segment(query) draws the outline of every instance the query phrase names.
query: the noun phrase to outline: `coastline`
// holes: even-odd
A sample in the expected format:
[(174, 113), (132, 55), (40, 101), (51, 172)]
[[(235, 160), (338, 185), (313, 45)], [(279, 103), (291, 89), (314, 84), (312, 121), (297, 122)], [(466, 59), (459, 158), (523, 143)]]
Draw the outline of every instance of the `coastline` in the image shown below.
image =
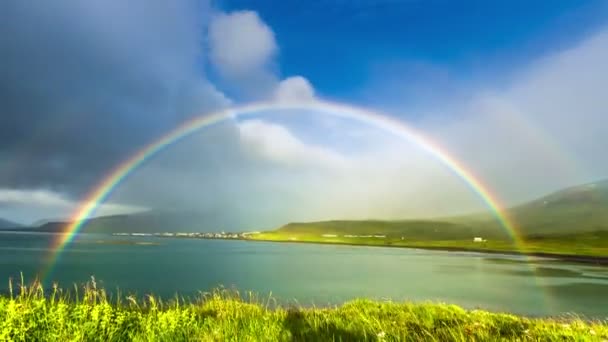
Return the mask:
[(259, 239), (251, 238), (249, 239), (241, 239), (245, 241), (262, 242), (291, 243), (310, 244), (335, 245), (355, 246), (368, 247), (377, 247), (400, 248), (415, 249), (432, 250), (454, 252), (469, 252), (489, 254), (495, 254), (512, 255), (536, 257), (548, 259), (552, 259), (576, 263), (597, 265), (600, 266), (608, 266), (608, 257), (566, 254), (562, 254), (542, 252), (525, 252), (509, 250), (502, 250), (462, 247), (450, 246), (433, 246), (403, 245), (388, 245), (372, 244), (344, 242), (322, 241), (285, 240), (273, 239)]
[[(250, 241), (255, 242), (297, 243), (304, 244), (339, 245), (349, 246), (401, 248), (457, 252), (466, 252), (490, 254), (495, 254), (525, 256), (557, 260), (575, 263), (608, 267), (608, 256), (588, 255), (565, 254), (546, 252), (528, 252), (504, 249), (479, 248), (459, 246), (443, 246), (391, 244), (358, 243), (338, 241), (296, 240), (265, 238), (255, 238), (251, 237), (247, 238), (225, 238), (221, 237), (209, 238), (197, 237), (175, 236), (149, 236), (155, 238), (173, 238), (182, 239), (186, 238), (193, 239), (216, 240)], [(8, 229), (1, 229), (0, 233), (44, 233), (57, 234), (57, 232), (49, 232), (34, 230)]]

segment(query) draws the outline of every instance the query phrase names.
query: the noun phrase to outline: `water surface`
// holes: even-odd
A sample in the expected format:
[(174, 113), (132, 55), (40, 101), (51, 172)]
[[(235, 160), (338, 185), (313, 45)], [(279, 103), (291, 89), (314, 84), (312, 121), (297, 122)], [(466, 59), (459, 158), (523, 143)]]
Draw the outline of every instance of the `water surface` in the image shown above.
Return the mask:
[[(608, 274), (605, 267), (574, 264), (539, 258), (530, 265), (520, 257), (461, 252), (450, 252), (395, 248), (342, 246), (211, 240), (177, 239), (146, 237), (124, 237), (91, 234), (81, 236), (65, 250), (46, 282), (57, 281), (66, 288), (87, 281), (92, 274), (107, 289), (120, 288), (121, 292), (148, 293), (169, 297), (178, 292), (186, 297), (220, 286), (249, 290), (265, 295), (269, 294), (283, 302), (296, 301), (304, 305), (338, 304), (357, 297), (380, 299), (420, 301), (437, 301), (458, 304), (468, 308), (480, 308), (535, 316), (557, 315), (575, 313), (592, 318), (608, 319)], [(0, 233), (0, 279), (17, 278), (21, 272), (30, 278), (46, 269), (51, 242), (58, 235), (31, 233)], [(154, 244), (140, 245), (135, 242), (146, 242)]]

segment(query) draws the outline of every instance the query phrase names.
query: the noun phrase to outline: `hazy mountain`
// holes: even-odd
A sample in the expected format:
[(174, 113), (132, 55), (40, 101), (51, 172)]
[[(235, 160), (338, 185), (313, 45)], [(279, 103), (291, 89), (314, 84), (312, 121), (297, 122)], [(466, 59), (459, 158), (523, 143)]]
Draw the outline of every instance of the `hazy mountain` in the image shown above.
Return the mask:
[(0, 229), (15, 228), (21, 227), (23, 225), (13, 222), (0, 218)]
[[(602, 231), (608, 231), (608, 180), (600, 181), (566, 188), (526, 203), (514, 207), (507, 210), (507, 214), (518, 228), (521, 233), (526, 236), (576, 233)], [(477, 226), (490, 226), (494, 220), (488, 213), (484, 215), (472, 215), (454, 219), (453, 222), (468, 223)]]
[[(118, 233), (123, 232), (127, 233), (134, 232), (150, 233), (161, 232), (189, 232), (212, 231), (235, 231), (234, 227), (240, 222), (232, 221), (227, 221), (219, 216), (211, 213), (204, 213), (195, 211), (177, 210), (152, 210), (139, 213), (98, 217), (89, 220), (83, 227), (81, 232), (95, 233)], [(67, 222), (48, 222), (32, 229), (38, 231), (53, 232), (65, 230)]]

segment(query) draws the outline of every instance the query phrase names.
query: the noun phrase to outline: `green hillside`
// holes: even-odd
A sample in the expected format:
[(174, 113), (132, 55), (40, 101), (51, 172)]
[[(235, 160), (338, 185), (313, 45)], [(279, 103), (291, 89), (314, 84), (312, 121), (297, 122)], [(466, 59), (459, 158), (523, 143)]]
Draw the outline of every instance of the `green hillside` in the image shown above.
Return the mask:
[[(508, 209), (506, 213), (515, 224), (524, 242), (524, 246), (516, 245), (504, 228), (500, 224), (494, 215), (485, 213), (429, 220), (397, 220), (393, 221), (371, 220), (341, 220), (300, 223), (290, 223), (276, 230), (262, 233), (252, 238), (257, 240), (303, 242), (381, 246), (410, 247), (484, 251), (517, 252), (571, 256), (592, 257), (594, 262), (608, 262), (608, 180), (568, 188)], [(473, 241), (476, 237), (482, 238), (481, 242)]]
[[(608, 180), (594, 183), (571, 187), (548, 195), (533, 201), (509, 209), (505, 212), (515, 224), (524, 238), (532, 239), (555, 235), (567, 235), (608, 231)], [(371, 220), (343, 220), (303, 223), (290, 223), (278, 229), (277, 233), (297, 235), (311, 235), (330, 234), (343, 235), (347, 234), (358, 235), (385, 235), (392, 238), (399, 237), (415, 240), (447, 240), (470, 239), (475, 236), (481, 236), (490, 239), (510, 239), (493, 214), (480, 214), (431, 220), (403, 220), (393, 221)]]
[(608, 231), (608, 180), (569, 188), (556, 192), (526, 204), (515, 207), (508, 212), (524, 233), (529, 236), (555, 234), (567, 234), (598, 231)]

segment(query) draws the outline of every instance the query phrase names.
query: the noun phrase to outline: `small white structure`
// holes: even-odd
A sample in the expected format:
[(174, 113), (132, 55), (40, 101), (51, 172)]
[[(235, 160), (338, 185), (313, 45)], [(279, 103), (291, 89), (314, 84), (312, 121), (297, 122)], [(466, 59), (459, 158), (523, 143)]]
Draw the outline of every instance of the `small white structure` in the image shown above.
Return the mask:
[(485, 240), (481, 237), (474, 237), (473, 242), (484, 242)]
[(322, 237), (330, 237), (334, 238), (332, 237), (337, 237), (337, 235), (333, 234), (323, 234)]

